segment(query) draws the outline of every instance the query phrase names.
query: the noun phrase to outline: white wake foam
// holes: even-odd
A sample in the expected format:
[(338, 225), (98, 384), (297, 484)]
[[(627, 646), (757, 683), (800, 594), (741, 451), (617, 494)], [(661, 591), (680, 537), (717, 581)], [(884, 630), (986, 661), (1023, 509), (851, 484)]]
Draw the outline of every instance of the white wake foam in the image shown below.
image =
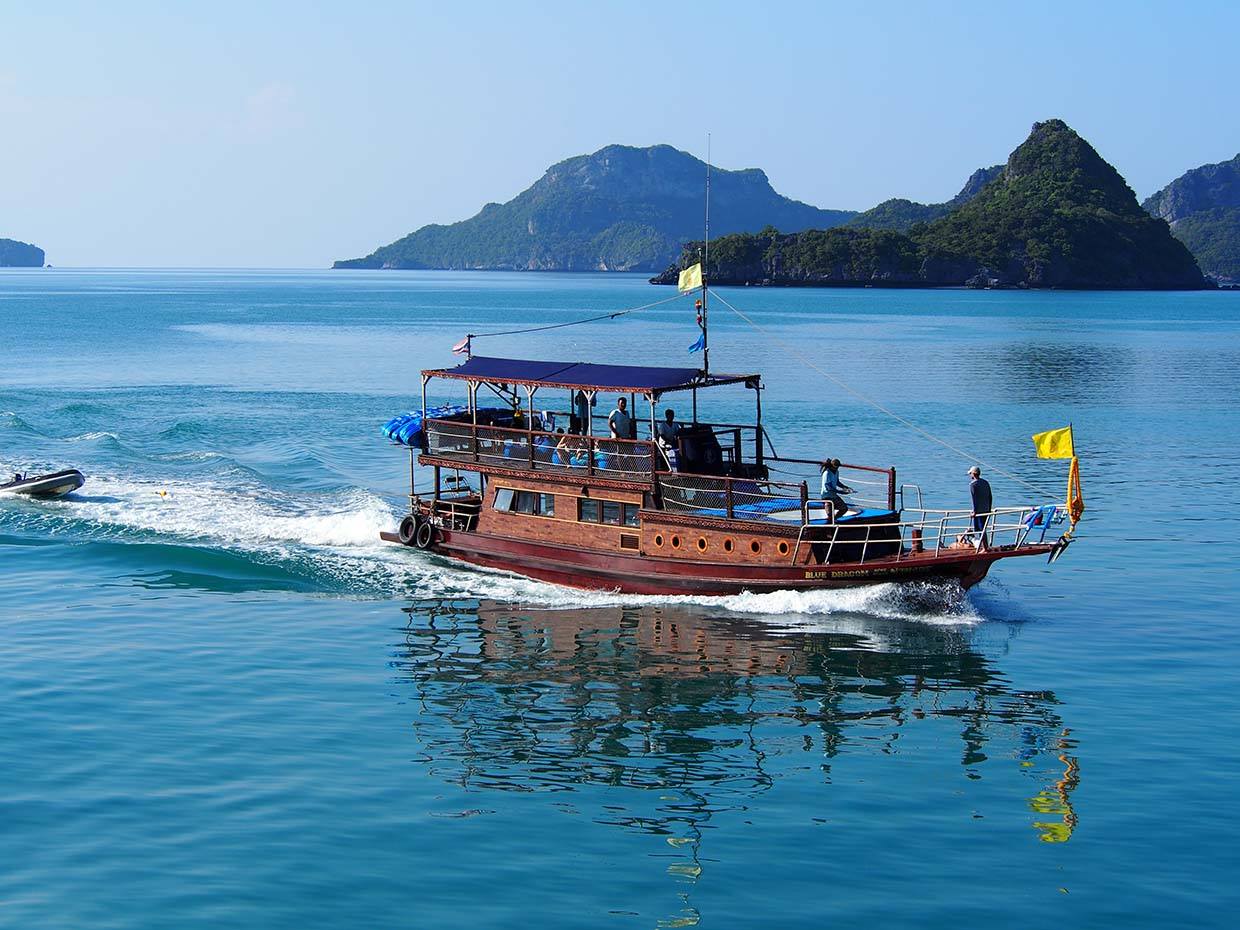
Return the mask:
[(650, 605), (686, 605), (735, 614), (773, 618), (794, 626), (808, 619), (851, 615), (952, 624), (972, 624), (982, 619), (954, 586), (884, 584), (854, 589), (749, 593), (727, 596), (658, 596), (582, 590), (545, 583), (511, 573), (468, 566), (380, 541), (379, 532), (394, 528), (400, 517), (390, 505), (369, 491), (354, 489), (332, 493), (293, 494), (259, 486), (229, 487), (210, 481), (171, 480), (163, 483), (146, 477), (91, 476), (82, 491), (60, 502), (6, 504), (3, 522), (57, 534), (74, 533), (96, 539), (166, 542), (243, 551), (264, 562), (290, 562), (328, 580), (335, 589), (361, 596), (410, 597), (422, 599), (487, 599), (532, 608), (578, 608)]

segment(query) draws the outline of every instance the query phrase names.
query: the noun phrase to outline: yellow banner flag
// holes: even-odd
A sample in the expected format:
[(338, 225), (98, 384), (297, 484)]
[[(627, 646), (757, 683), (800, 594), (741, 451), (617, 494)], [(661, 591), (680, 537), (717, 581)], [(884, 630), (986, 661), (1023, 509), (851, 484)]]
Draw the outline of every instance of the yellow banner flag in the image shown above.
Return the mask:
[(678, 290), (684, 292), (699, 289), (703, 286), (702, 267), (699, 263), (681, 271), (679, 275)]
[(1032, 437), (1038, 458), (1051, 459), (1058, 459), (1073, 458), (1075, 454), (1072, 427), (1070, 426), (1036, 434)]
[(1080, 481), (1079, 460), (1073, 455), (1069, 473), (1066, 505), (1073, 529), (1081, 517), (1085, 509)]

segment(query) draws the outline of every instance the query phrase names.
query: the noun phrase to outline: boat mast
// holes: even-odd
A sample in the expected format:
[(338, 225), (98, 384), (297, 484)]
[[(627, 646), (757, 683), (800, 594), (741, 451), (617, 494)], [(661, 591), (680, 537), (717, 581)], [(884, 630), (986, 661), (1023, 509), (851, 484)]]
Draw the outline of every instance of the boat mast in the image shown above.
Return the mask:
[(707, 149), (705, 191), (705, 236), (701, 280), (701, 287), (700, 310), (703, 345), (703, 375), (709, 377), (708, 309), (707, 304), (707, 270), (709, 258), (709, 237), (711, 154), (711, 136), (708, 131), (707, 140)]

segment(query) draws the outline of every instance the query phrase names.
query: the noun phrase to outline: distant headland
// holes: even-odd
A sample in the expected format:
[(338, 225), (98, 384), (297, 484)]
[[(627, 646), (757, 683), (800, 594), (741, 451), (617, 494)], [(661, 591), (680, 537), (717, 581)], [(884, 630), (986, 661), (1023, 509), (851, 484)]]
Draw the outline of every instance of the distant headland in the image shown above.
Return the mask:
[(1193, 252), (1203, 272), (1221, 283), (1240, 284), (1240, 154), (1229, 161), (1193, 168), (1147, 199), (1143, 205), (1148, 212), (1169, 222), (1173, 234)]
[[(903, 228), (843, 228), (784, 234), (771, 227), (757, 234), (735, 234), (711, 242), (707, 279), (719, 284), (758, 284), (804, 286), (952, 286), (1097, 289), (1201, 289), (1211, 286), (1186, 245), (1172, 236), (1167, 223), (1142, 209), (1127, 182), (1089, 144), (1060, 119), (1036, 123), (1029, 136), (1000, 168), (979, 172), (953, 202), (927, 223), (918, 212), (904, 208), (903, 213), (916, 221)], [(678, 261), (651, 282), (674, 284), (680, 269), (700, 260), (700, 243), (689, 243)]]
[[(1240, 280), (1240, 158), (1192, 170), (1141, 204), (1120, 173), (1061, 119), (1040, 121), (1004, 164), (977, 168), (951, 200), (929, 204), (893, 197), (864, 212), (818, 208), (780, 195), (760, 169), (712, 170), (710, 279), (716, 283), (803, 286), (1003, 287), (1109, 289), (1201, 289)], [(613, 145), (554, 164), (529, 188), (504, 204), (487, 203), (475, 217), (448, 225), (427, 225), (364, 257), (334, 262), (333, 268), (659, 272), (651, 283), (674, 283), (679, 269), (696, 261), (700, 251), (705, 163), (666, 144), (643, 148)]]
[[(476, 216), (455, 224), (426, 226), (362, 258), (334, 262), (334, 268), (586, 271), (660, 271), (678, 257), (685, 242), (702, 234), (705, 162), (665, 144), (641, 148), (613, 144), (591, 154), (569, 158), (550, 167), (532, 186), (505, 204), (486, 204)], [(770, 223), (792, 231), (836, 226), (855, 215), (853, 211), (823, 210), (777, 194), (762, 170), (712, 170), (712, 209), (719, 234), (759, 229)]]
[(45, 252), (40, 248), (28, 243), (10, 239), (0, 238), (0, 267), (42, 267), (45, 262)]

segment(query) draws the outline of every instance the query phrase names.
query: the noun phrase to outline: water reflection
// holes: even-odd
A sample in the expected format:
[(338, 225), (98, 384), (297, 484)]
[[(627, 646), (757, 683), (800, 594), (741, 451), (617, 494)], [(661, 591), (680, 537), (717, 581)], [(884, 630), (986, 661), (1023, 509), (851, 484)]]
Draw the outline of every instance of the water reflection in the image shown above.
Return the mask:
[[(1078, 823), (1071, 796), (1080, 778), (1072, 740), (1053, 692), (1017, 690), (972, 643), (975, 630), (859, 617), (832, 622), (831, 630), (780, 630), (750, 619), (711, 616), (697, 608), (652, 607), (539, 610), (496, 604), (421, 603), (409, 608), (397, 663), (401, 680), (416, 693), (419, 712), (413, 723), (424, 763), (436, 776), (466, 788), (511, 792), (575, 792), (590, 786), (624, 786), (656, 792), (660, 803), (633, 811), (618, 803), (593, 813), (594, 820), (665, 837), (673, 861), (668, 873), (691, 884), (702, 871), (702, 829), (723, 811), (742, 810), (783, 778), (807, 776), (830, 785), (835, 767), (851, 753), (890, 754), (937, 751), (946, 743), (968, 777), (978, 779), (987, 764), (1029, 777), (1027, 800), (1030, 827), (1046, 842), (1067, 841)], [(931, 750), (921, 749), (909, 733), (921, 729)], [(695, 921), (688, 899), (678, 921)]]
[(1112, 344), (1025, 340), (1011, 342), (976, 353), (971, 368), (975, 375), (990, 384), (1000, 395), (1022, 403), (1042, 403), (1051, 395), (1060, 403), (1084, 405), (1111, 402), (1140, 386), (1139, 374), (1143, 359), (1138, 351), (1130, 347)]

